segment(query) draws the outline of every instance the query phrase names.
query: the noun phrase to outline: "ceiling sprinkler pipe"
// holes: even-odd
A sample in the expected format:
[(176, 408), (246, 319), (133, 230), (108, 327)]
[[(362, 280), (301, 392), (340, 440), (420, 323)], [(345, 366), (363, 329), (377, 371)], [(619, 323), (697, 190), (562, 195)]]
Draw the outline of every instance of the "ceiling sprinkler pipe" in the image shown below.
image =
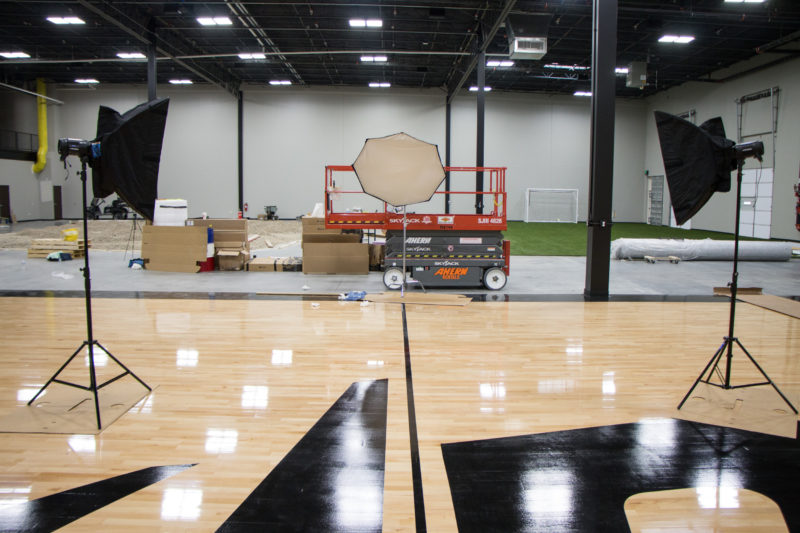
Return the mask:
[(33, 173), (39, 173), (43, 171), (46, 165), (48, 145), (47, 138), (47, 101), (44, 97), (46, 94), (46, 86), (42, 78), (37, 78), (37, 93), (42, 96), (37, 96), (38, 120), (38, 130), (39, 148), (38, 146), (36, 161), (32, 167)]

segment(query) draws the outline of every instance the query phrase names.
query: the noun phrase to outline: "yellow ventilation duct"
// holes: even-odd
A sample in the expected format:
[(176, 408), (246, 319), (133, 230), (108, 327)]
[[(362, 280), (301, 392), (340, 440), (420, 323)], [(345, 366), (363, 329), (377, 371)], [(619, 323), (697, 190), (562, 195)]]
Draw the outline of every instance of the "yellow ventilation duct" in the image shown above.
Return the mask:
[(43, 96), (46, 96), (46, 86), (42, 78), (37, 78), (37, 93), (41, 96), (37, 96), (38, 120), (38, 129), (39, 147), (37, 151), (37, 157), (32, 169), (34, 173), (39, 173), (45, 169), (48, 149), (47, 128), (47, 101)]

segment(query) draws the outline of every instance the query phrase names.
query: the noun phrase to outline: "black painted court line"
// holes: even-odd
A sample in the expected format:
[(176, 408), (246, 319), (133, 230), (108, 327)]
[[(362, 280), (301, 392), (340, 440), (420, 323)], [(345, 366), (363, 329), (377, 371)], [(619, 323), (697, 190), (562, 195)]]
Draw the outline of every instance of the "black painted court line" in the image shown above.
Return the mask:
[(388, 392), (388, 379), (353, 383), (288, 453), (219, 528), (218, 532), (293, 532), (298, 531), (380, 533), (382, 529)]
[(0, 530), (5, 531), (49, 532), (63, 527), (101, 508), (160, 481), (196, 465), (195, 464), (150, 467), (78, 487), (30, 501), (14, 505), (3, 506), (0, 516)]
[(797, 504), (797, 481), (800, 477), (800, 440), (674, 419), (658, 419), (642, 422), (457, 443), (443, 444), (442, 451), (460, 533), (495, 531), (511, 532), (534, 531), (581, 532), (592, 531), (630, 531), (623, 506), (628, 497), (638, 493), (699, 487), (734, 487), (755, 491), (773, 500), (779, 506), (790, 532), (800, 532), (800, 508)]
[(412, 475), (414, 499), (415, 520), (417, 533), (423, 533), (427, 531), (425, 515), (420, 459), (413, 388), (413, 384), (410, 355), (410, 349), (407, 324), (405, 303), (402, 303), (402, 318), (404, 342), (407, 399), (411, 457)]

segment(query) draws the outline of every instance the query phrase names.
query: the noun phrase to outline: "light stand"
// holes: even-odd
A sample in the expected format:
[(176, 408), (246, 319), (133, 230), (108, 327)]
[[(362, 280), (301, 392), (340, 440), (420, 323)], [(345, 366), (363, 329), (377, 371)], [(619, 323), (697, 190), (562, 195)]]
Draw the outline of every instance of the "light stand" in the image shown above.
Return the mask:
[(401, 286), (401, 298), (403, 298), (407, 284), (419, 284), (425, 293), (426, 292), (423, 284), (418, 280), (407, 281), (406, 264), (406, 234), (407, 222), (406, 211), (406, 207), (404, 204), (403, 209), (403, 244), (402, 248), (403, 252), (403, 261), (402, 265), (403, 275), (403, 280)]
[(136, 232), (138, 228), (137, 213), (133, 211), (132, 218), (132, 227), (129, 236), (128, 242), (126, 243), (126, 247), (125, 252), (123, 258), (125, 262), (127, 258), (128, 249), (131, 249), (132, 260), (135, 252), (135, 244)]
[[(89, 251), (88, 226), (86, 208), (87, 179), (86, 172), (87, 162), (89, 155), (85, 152), (80, 152), (81, 166), (80, 177), (82, 182), (83, 202), (84, 265), (82, 270), (84, 278), (87, 332), (87, 338), (81, 345), (68, 359), (26, 405), (30, 406), (50, 384), (54, 382), (92, 392), (94, 397), (97, 424), (98, 430), (102, 429), (99, 404), (98, 390), (127, 375), (131, 375), (149, 391), (153, 390), (110, 352), (101, 345), (93, 336), (92, 326), (91, 293)], [(58, 379), (60, 374), (81, 351), (84, 347), (88, 347), (88, 353), (90, 372), (90, 385), (86, 386)], [(94, 353), (95, 345), (102, 350), (122, 368), (124, 372), (98, 385), (95, 366)], [(62, 153), (64, 160), (68, 154)]]
[[(735, 146), (737, 173), (737, 186), (733, 269), (730, 287), (730, 304), (729, 327), (728, 333), (723, 342), (677, 407), (679, 411), (700, 382), (727, 390), (767, 385), (771, 385), (793, 412), (796, 416), (799, 412), (769, 377), (734, 334), (735, 307), (737, 294), (740, 211), (742, 178), (744, 159), (748, 157), (755, 157), (760, 160), (763, 153), (763, 145), (759, 142)], [(731, 385), (731, 375), (734, 343), (739, 347), (758, 370), (766, 381), (738, 385)], [(721, 359), (724, 352), (726, 356), (725, 373), (723, 377), (719, 367)], [(711, 378), (715, 373), (722, 383), (711, 383)], [(760, 153), (758, 147), (754, 145), (760, 145)]]

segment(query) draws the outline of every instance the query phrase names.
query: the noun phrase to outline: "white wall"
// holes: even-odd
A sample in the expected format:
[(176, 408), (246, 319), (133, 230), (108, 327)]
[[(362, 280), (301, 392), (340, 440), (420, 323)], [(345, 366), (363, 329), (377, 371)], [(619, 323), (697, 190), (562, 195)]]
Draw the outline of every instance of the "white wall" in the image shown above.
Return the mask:
[[(520, 95), (489, 93), (486, 98), (485, 149), (484, 162), (486, 166), (508, 166), (507, 183), (509, 219), (524, 219), (524, 194), (528, 187), (579, 189), (579, 220), (586, 220), (588, 208), (590, 157), (590, 126), (591, 112), (589, 99), (570, 96)], [(616, 107), (613, 207), (613, 220), (639, 223), (645, 219), (643, 201), (645, 184), (643, 176), (644, 142), (642, 131), (646, 108), (642, 102), (617, 100)], [(476, 112), (475, 99), (465, 96), (455, 100), (452, 117), (453, 165), (475, 165)]]
[[(439, 91), (378, 91), (370, 89), (333, 90), (285, 87), (247, 89), (244, 98), (244, 200), (249, 204), (251, 217), (262, 212), (265, 205), (278, 205), (278, 215), (283, 218), (294, 217), (311, 211), (315, 203), (324, 201), (324, 170), (326, 165), (348, 165), (354, 162), (367, 138), (384, 136), (402, 131), (425, 141), (440, 145), (440, 154), (444, 159), (444, 95)], [(340, 204), (336, 208), (359, 207), (365, 210), (383, 209), (383, 204), (362, 195)], [(337, 186), (345, 190), (360, 190), (355, 177), (349, 173), (338, 173)]]
[[(722, 117), (728, 138), (737, 140), (737, 112), (736, 99), (755, 92), (777, 86), (779, 90), (778, 122), (774, 174), (771, 238), (799, 240), (800, 235), (795, 228), (795, 200), (791, 187), (798, 182), (798, 140), (800, 136), (800, 74), (800, 60), (794, 60), (744, 76), (722, 84), (692, 82), (656, 95), (647, 100), (645, 167), (654, 175), (663, 174), (663, 165), (652, 111), (657, 110), (675, 113), (696, 109), (698, 124), (717, 116)], [(732, 233), (734, 229), (736, 204), (735, 172), (732, 176), (732, 190), (727, 193), (716, 193), (692, 220), (692, 228)], [(765, 126), (769, 129), (769, 98), (747, 105), (749, 116), (745, 116), (745, 126), (752, 129)], [(772, 165), (772, 138), (763, 138), (766, 150), (764, 167)], [(754, 168), (754, 161), (748, 160), (747, 167)], [(665, 210), (665, 223), (668, 223), (669, 212)], [(752, 111), (757, 111), (759, 116), (753, 116)]]
[[(250, 206), (250, 217), (262, 212), (264, 205), (277, 205), (280, 217), (291, 218), (310, 211), (316, 202), (323, 201), (324, 166), (330, 164), (350, 164), (356, 159), (366, 138), (382, 136), (401, 131), (437, 145), (444, 159), (446, 95), (440, 90), (400, 90), (279, 88), (245, 87), (243, 123), (244, 199)], [(523, 193), (528, 186), (580, 189), (579, 219), (585, 220), (588, 189), (589, 149), (589, 101), (580, 98), (492, 93), (487, 95), (485, 165), (508, 167), (507, 180), (510, 219), (524, 218)], [(159, 177), (159, 197), (188, 199), (190, 216), (234, 217), (237, 210), (237, 101), (224, 91), (206, 87), (159, 87), (159, 95), (171, 98)], [(59, 137), (94, 139), (98, 106), (105, 105), (123, 112), (146, 99), (145, 87), (52, 90), (66, 105), (49, 107), (50, 163), (43, 176), (63, 186), (64, 217), (80, 217), (80, 183), (75, 174), (78, 162), (70, 158), (72, 177), (64, 182), (65, 173), (54, 151)], [(642, 221), (642, 142), (643, 105), (639, 102), (617, 102), (617, 156), (615, 164), (614, 208), (616, 220)], [(476, 97), (467, 92), (452, 102), (452, 165), (467, 166), (475, 164)], [(32, 192), (12, 203), (28, 205), (26, 210), (16, 209), (19, 219), (51, 218), (52, 204), (39, 207)], [(15, 175), (14, 195), (20, 189), (38, 191), (17, 164), (0, 162), (0, 169), (10, 167)], [(380, 209), (383, 204), (362, 195), (336, 205)], [(474, 196), (453, 196), (454, 210), (471, 213)], [(352, 174), (337, 174), (337, 185), (346, 190), (360, 189)], [(454, 174), (454, 184), (462, 190), (474, 190), (472, 175)], [(411, 211), (442, 211), (441, 196), (429, 204), (414, 206)]]

